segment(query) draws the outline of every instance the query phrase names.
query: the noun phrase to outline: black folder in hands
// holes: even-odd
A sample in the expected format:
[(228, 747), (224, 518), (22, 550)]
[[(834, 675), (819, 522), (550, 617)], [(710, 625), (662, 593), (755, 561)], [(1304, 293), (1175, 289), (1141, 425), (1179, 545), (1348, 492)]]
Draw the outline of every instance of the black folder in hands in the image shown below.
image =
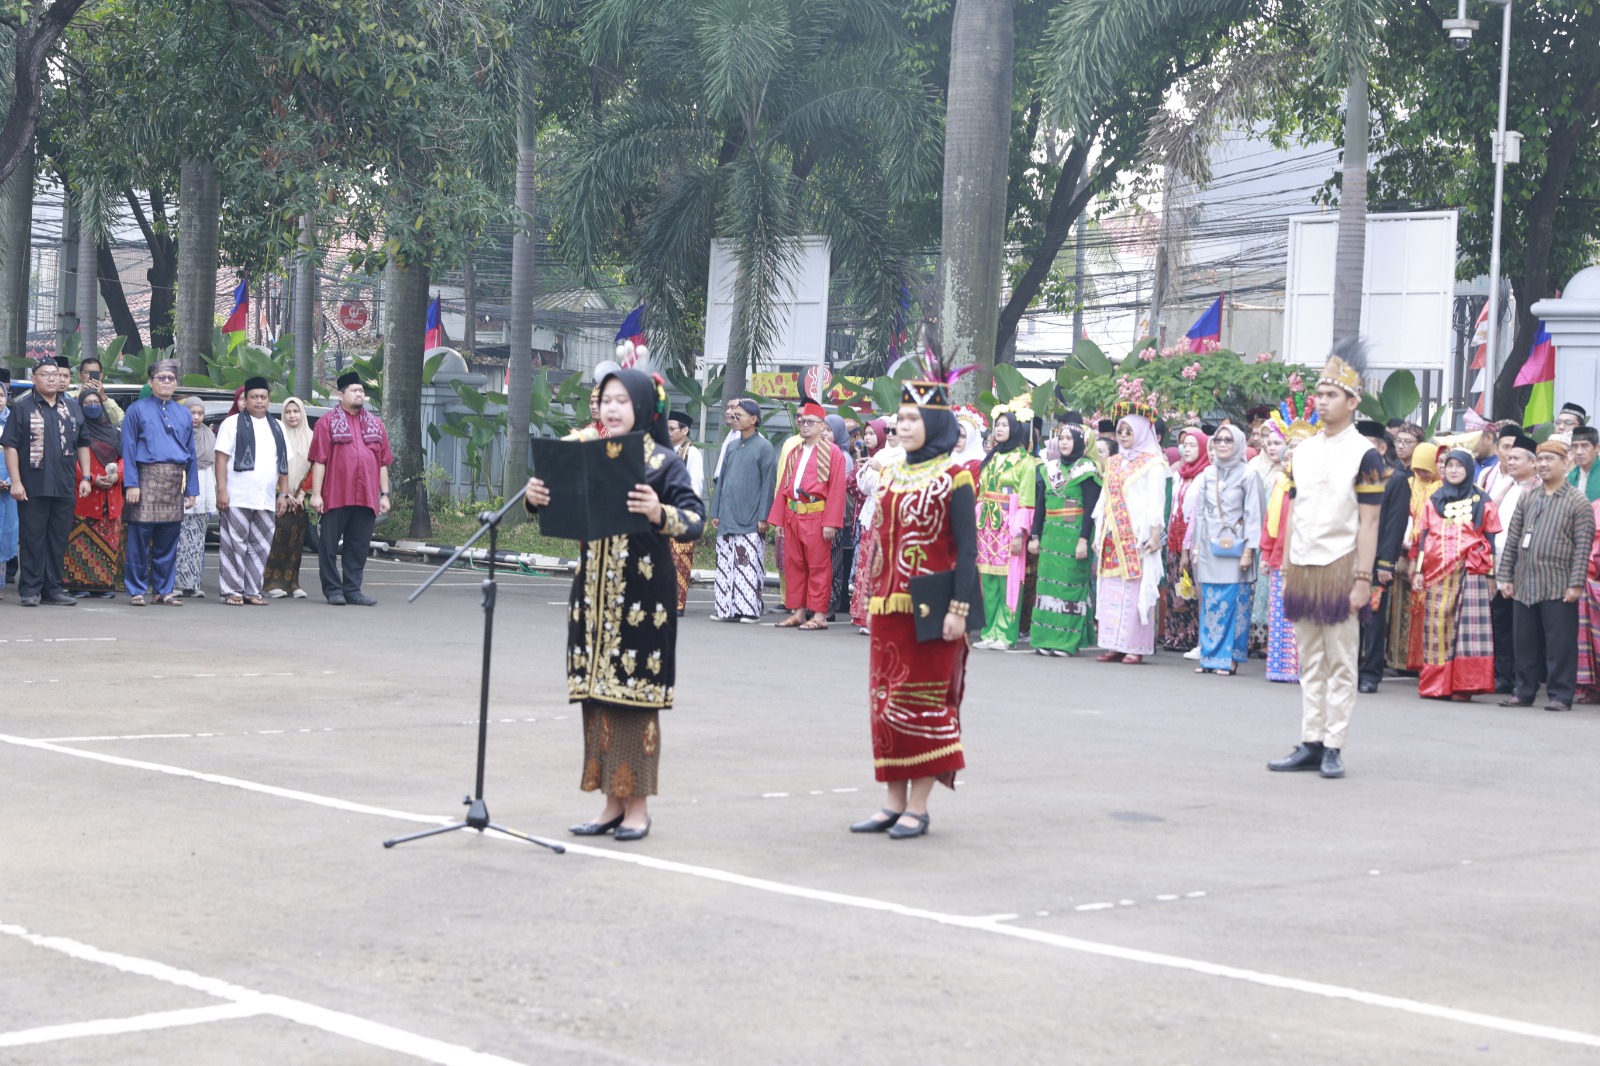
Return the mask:
[(645, 435), (632, 432), (623, 436), (585, 441), (535, 438), (531, 441), (534, 475), (547, 485), (551, 502), (538, 510), (540, 533), (545, 536), (567, 539), (588, 540), (649, 531), (647, 516), (627, 511), (628, 495), (636, 485), (645, 483)]

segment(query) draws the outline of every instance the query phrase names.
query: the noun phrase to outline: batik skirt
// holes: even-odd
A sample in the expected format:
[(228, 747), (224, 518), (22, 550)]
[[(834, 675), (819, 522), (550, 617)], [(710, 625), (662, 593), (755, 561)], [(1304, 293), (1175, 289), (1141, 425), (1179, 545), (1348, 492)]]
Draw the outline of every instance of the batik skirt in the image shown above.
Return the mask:
[(1592, 699), (1594, 689), (1600, 688), (1600, 646), (1596, 645), (1600, 637), (1600, 627), (1595, 626), (1600, 620), (1600, 581), (1587, 577), (1585, 595), (1579, 602), (1579, 619), (1577, 685), (1591, 691), (1579, 695)]
[(1283, 573), (1281, 568), (1267, 568), (1268, 604), (1268, 638), (1265, 676), (1268, 681), (1298, 683), (1299, 674), (1297, 641), (1293, 625), (1284, 615), (1283, 592)]
[(180, 528), (177, 550), (174, 585), (178, 590), (201, 590), (205, 561), (205, 546), (208, 518), (206, 514), (192, 511), (184, 515)]
[(1245, 583), (1207, 583), (1202, 586), (1198, 624), (1201, 667), (1207, 669), (1231, 671), (1248, 659), (1249, 614), (1252, 597), (1252, 585)]
[(624, 799), (657, 795), (660, 752), (659, 711), (619, 707), (602, 701), (586, 700), (581, 702), (584, 734), (584, 762), (580, 788), (584, 791), (600, 791), (608, 796)]
[(1249, 654), (1253, 657), (1262, 658), (1266, 655), (1269, 631), (1270, 593), (1269, 583), (1263, 573), (1259, 573), (1253, 588), (1250, 617)]
[(1422, 668), (1424, 595), (1406, 587), (1392, 592), (1390, 597), (1391, 613), (1387, 652), (1387, 665), (1393, 669), (1417, 672)]
[(1199, 613), (1197, 601), (1178, 596), (1177, 587), (1183, 568), (1181, 552), (1166, 549), (1164, 560), (1166, 579), (1163, 583), (1161, 593), (1164, 610), (1162, 621), (1162, 646), (1169, 650), (1185, 652), (1197, 646), (1199, 639)]
[(264, 590), (269, 591), (277, 590), (290, 594), (299, 589), (300, 573), (304, 551), (307, 523), (305, 510), (289, 510), (277, 517), (271, 549), (268, 556), (264, 578)]
[(765, 552), (763, 538), (759, 533), (739, 534), (719, 533), (716, 540), (717, 571), (714, 581), (714, 613), (720, 618), (747, 617), (759, 620), (764, 610), (763, 593), (765, 574)]
[(1423, 590), (1423, 657), (1418, 695), (1425, 697), (1445, 697), (1455, 694), (1490, 693), (1494, 691), (1493, 655), (1493, 635), (1490, 606), (1492, 592), (1488, 575), (1468, 574), (1459, 566)]
[(850, 603), (851, 623), (861, 628), (869, 625), (868, 610), (871, 596), (872, 572), (878, 553), (877, 539), (870, 530), (863, 530), (858, 537), (852, 581), (852, 591)]
[(670, 545), (674, 564), (677, 586), (676, 608), (680, 615), (685, 611), (692, 578), (692, 565), (695, 543), (684, 543), (673, 540)]
[(68, 539), (63, 568), (63, 584), (66, 589), (77, 591), (104, 592), (115, 591), (124, 569), (125, 540), (123, 522), (119, 519), (89, 517), (75, 514)]
[(954, 789), (956, 772), (965, 767), (960, 720), (968, 648), (966, 640), (917, 642), (913, 617), (907, 613), (872, 615), (869, 667), (869, 701), (872, 745), (876, 781), (886, 782), (931, 777)]
[(1153, 617), (1149, 622), (1141, 621), (1138, 608), (1141, 580), (1116, 577), (1100, 577), (1097, 586), (1097, 643), (1103, 650), (1128, 654), (1147, 655), (1153, 654), (1155, 642), (1155, 626)]

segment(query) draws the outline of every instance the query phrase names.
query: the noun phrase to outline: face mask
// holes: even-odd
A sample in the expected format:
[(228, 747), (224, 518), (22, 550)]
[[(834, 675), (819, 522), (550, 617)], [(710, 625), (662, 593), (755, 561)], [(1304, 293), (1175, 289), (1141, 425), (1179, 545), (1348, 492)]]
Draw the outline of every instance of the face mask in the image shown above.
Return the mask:
[(88, 418), (98, 420), (102, 415), (104, 411), (103, 406), (97, 405), (83, 405), (83, 411)]

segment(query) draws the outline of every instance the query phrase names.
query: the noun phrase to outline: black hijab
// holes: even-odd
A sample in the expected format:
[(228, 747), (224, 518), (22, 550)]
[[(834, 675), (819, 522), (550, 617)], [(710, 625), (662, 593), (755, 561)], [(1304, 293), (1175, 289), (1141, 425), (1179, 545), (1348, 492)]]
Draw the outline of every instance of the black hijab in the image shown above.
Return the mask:
[[(1484, 510), (1484, 496), (1474, 485), (1477, 469), (1476, 459), (1468, 452), (1461, 449), (1453, 449), (1438, 461), (1441, 486), (1431, 496), (1432, 503), (1439, 514), (1445, 517), (1447, 505), (1468, 499), (1472, 501), (1472, 525), (1476, 527), (1482, 522)], [(1463, 465), (1466, 471), (1466, 477), (1460, 485), (1453, 485), (1444, 479), (1443, 469), (1445, 462), (1453, 458)]]
[(85, 411), (85, 423), (92, 450), (101, 463), (107, 465), (121, 458), (121, 430), (111, 422), (103, 394), (98, 391), (82, 391), (80, 395), (80, 406), (85, 406), (92, 399), (102, 408), (99, 417), (90, 417)]
[(907, 464), (921, 463), (952, 452), (958, 440), (960, 429), (953, 412), (947, 409), (918, 406), (925, 430), (925, 441), (923, 446), (906, 455)]
[(615, 371), (605, 377), (597, 387), (602, 393), (606, 383), (614, 377), (623, 384), (628, 394), (634, 413), (633, 432), (644, 432), (652, 440), (670, 449), (672, 445), (666, 427), (669, 414), (664, 395), (658, 391), (658, 386), (651, 376), (641, 371), (629, 368)]
[(1087, 436), (1080, 423), (1061, 423), (1066, 425), (1070, 439), (1072, 443), (1071, 450), (1062, 452), (1060, 460), (1064, 466), (1069, 466), (1087, 455)]
[(985, 458), (980, 470), (997, 454), (1005, 453), (1026, 446), (1031, 435), (1032, 423), (1021, 423), (1012, 412), (1006, 411), (996, 417), (1000, 419), (1005, 419), (1008, 425), (1008, 435), (1005, 441), (997, 443)]

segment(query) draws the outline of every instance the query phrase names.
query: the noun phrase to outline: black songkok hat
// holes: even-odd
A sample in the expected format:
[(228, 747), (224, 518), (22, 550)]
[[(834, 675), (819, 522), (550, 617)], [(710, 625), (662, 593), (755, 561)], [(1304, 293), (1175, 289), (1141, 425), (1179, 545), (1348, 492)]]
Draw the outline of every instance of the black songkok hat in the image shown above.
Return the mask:
[(1115, 434), (1115, 423), (1109, 419), (1102, 419), (1097, 422), (1096, 430), (1098, 434)]
[(362, 383), (359, 373), (352, 370), (338, 376), (336, 383), (338, 390), (341, 392), (354, 385), (358, 385)]
[(58, 355), (54, 357), (54, 362), (57, 368), (71, 371), (71, 364), (69, 358)]
[(1501, 439), (1509, 437), (1514, 438), (1521, 436), (1524, 431), (1518, 426), (1511, 423), (1500, 428), (1497, 435), (1497, 439)]
[(694, 421), (688, 414), (678, 410), (672, 410), (668, 416), (668, 420), (676, 422), (680, 425), (686, 427), (693, 427)]
[(1581, 420), (1587, 421), (1587, 413), (1584, 408), (1574, 403), (1569, 402), (1563, 404), (1561, 410), (1564, 412), (1570, 411), (1578, 415)]
[(1356, 421), (1356, 429), (1361, 435), (1370, 439), (1381, 440), (1386, 437), (1387, 431), (1383, 424), (1373, 420), (1364, 420)]
[(1513, 444), (1513, 448), (1519, 450), (1525, 450), (1531, 455), (1537, 453), (1538, 442), (1531, 437), (1524, 433), (1519, 432), (1516, 436)]
[(1588, 426), (1581, 426), (1572, 431), (1572, 438), (1575, 443), (1581, 441), (1600, 445), (1600, 429)]
[(0, 384), (8, 384), (12, 381), (11, 370), (1, 367), (0, 367)]
[(265, 390), (270, 392), (270, 384), (265, 377), (256, 376), (248, 378), (244, 383), (244, 390), (246, 394), (256, 390)]

